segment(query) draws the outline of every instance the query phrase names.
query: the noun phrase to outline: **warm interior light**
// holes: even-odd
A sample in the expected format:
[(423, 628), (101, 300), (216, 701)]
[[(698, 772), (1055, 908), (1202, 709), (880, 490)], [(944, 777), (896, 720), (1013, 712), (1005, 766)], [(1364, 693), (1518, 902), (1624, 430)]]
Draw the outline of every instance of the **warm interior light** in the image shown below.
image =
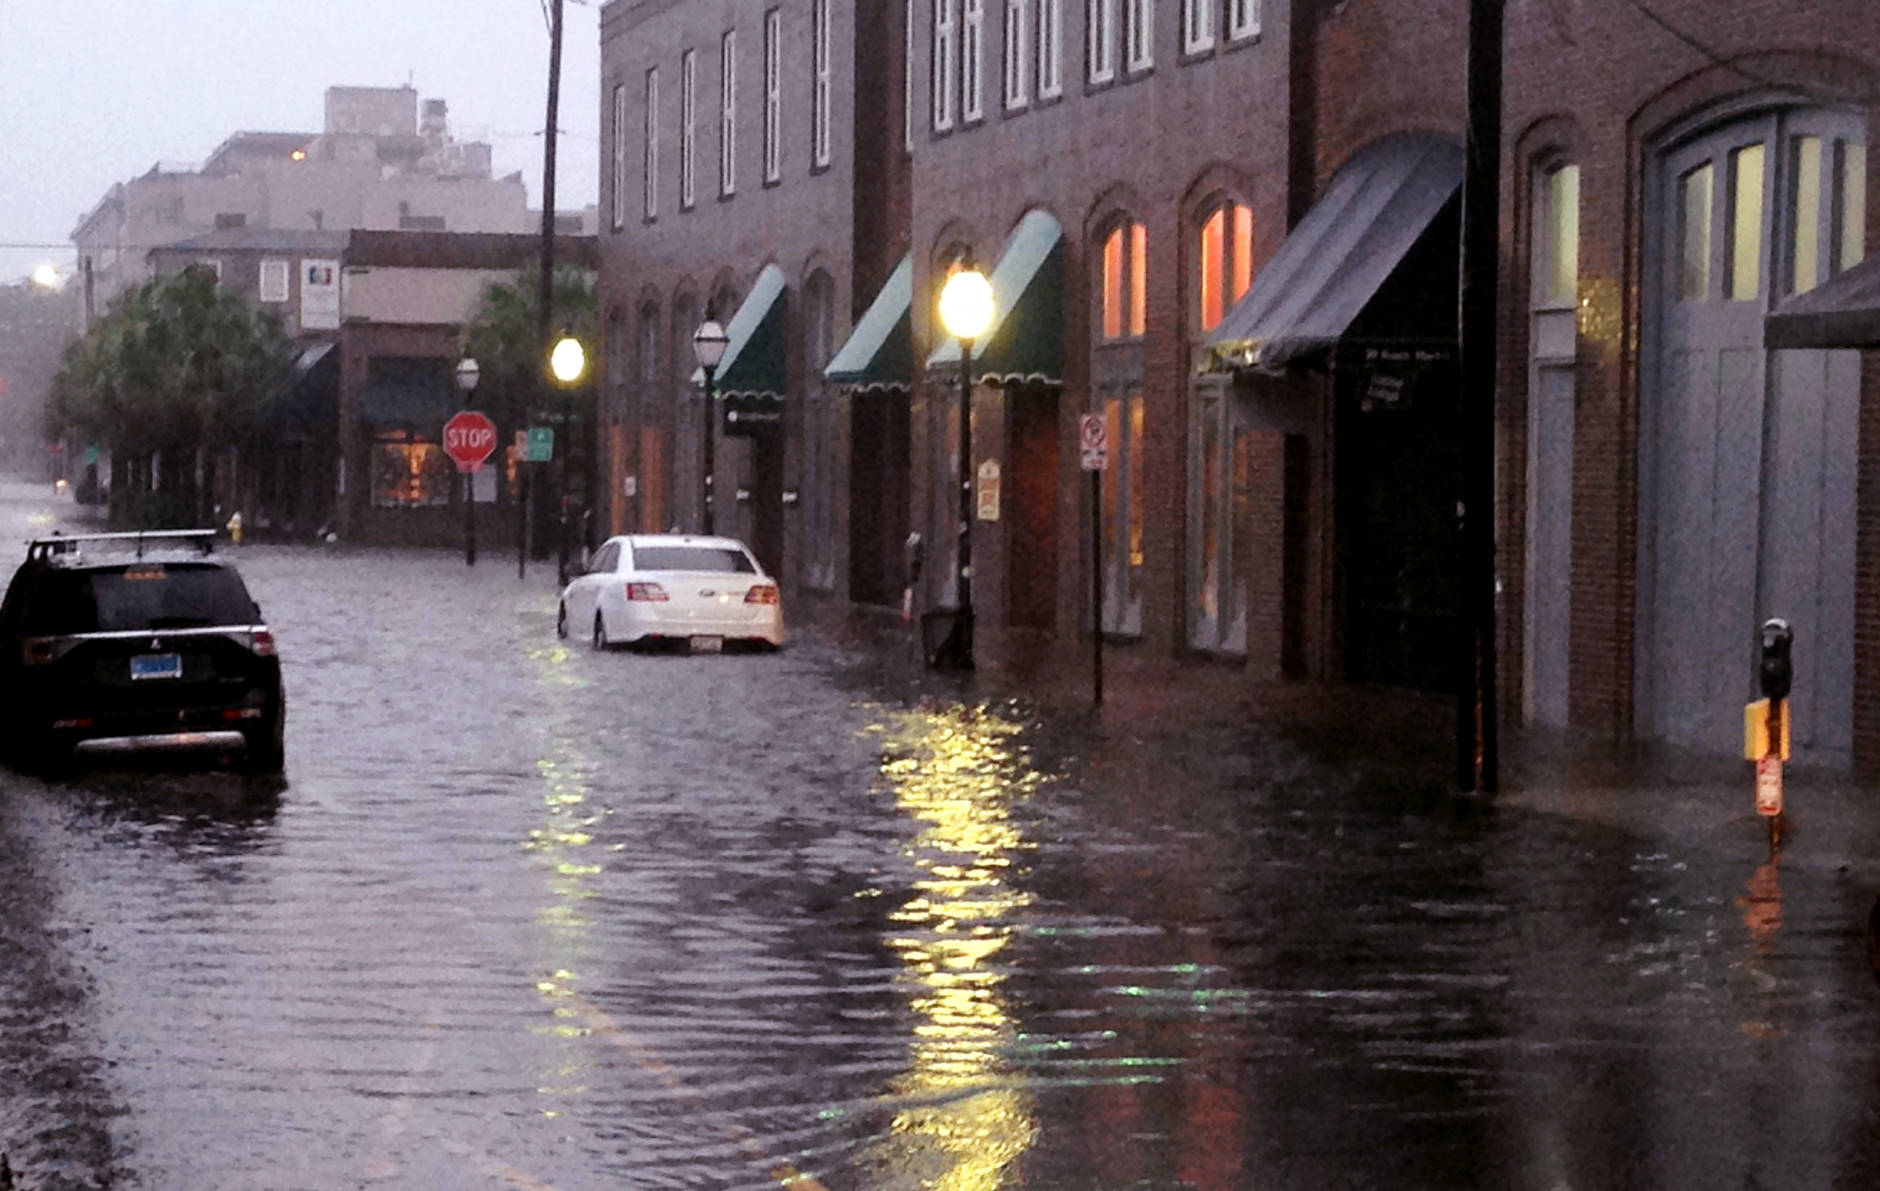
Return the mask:
[(297, 162), (305, 160), (306, 154), (304, 150), (296, 149), (291, 154), (291, 159)]
[(549, 363), (551, 371), (556, 380), (564, 384), (572, 384), (580, 379), (585, 369), (585, 352), (579, 340), (565, 333), (555, 344), (551, 352)]
[(958, 339), (978, 339), (991, 323), (994, 312), (994, 297), (991, 285), (983, 273), (975, 268), (968, 267), (954, 273), (943, 286), (939, 301), (940, 318), (946, 330)]

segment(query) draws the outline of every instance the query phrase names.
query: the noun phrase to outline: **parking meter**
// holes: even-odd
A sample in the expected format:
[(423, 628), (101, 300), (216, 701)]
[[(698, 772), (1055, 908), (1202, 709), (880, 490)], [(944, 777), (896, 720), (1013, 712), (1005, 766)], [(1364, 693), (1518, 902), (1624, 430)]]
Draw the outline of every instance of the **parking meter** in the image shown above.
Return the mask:
[(904, 545), (904, 568), (906, 576), (906, 587), (911, 588), (917, 587), (924, 562), (924, 540), (918, 530), (909, 534)]
[(1761, 626), (1761, 657), (1759, 669), (1759, 680), (1762, 694), (1772, 700), (1786, 699), (1790, 692), (1793, 674), (1791, 651), (1793, 640), (1792, 628), (1784, 618), (1770, 618)]

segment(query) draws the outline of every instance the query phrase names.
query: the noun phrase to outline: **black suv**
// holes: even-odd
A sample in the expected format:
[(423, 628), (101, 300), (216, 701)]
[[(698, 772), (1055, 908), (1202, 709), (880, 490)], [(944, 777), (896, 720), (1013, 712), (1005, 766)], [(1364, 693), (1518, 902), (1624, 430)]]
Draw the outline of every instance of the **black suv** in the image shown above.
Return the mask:
[(80, 751), (139, 751), (178, 747), (242, 750), (244, 765), (255, 772), (277, 772), (282, 766), (285, 710), (275, 641), (236, 570), (213, 556), (214, 530), (58, 535), (33, 540), (0, 605), (0, 734), (13, 759), (31, 765), (55, 764)]

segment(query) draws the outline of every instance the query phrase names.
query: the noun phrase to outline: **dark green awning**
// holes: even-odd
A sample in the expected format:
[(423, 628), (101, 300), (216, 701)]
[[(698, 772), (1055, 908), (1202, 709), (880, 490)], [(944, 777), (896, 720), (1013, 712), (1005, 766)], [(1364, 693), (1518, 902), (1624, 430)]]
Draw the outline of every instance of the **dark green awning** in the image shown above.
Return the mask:
[[(1064, 326), (1063, 265), (1063, 235), (1057, 220), (1046, 212), (1035, 210), (1026, 214), (1013, 230), (989, 279), (996, 303), (991, 326), (974, 346), (974, 376), (1006, 382), (1030, 380), (1062, 384)], [(959, 341), (947, 337), (928, 358), (927, 368), (957, 370), (960, 356)]]
[[(784, 299), (787, 283), (783, 271), (774, 264), (764, 266), (747, 295), (725, 328), (729, 343), (715, 378), (716, 391), (723, 398), (765, 398), (780, 402), (788, 391), (784, 332)], [(702, 368), (694, 372), (693, 384), (702, 386), (705, 380)]]
[(338, 380), (339, 355), (336, 344), (330, 341), (305, 346), (297, 351), (289, 374), (270, 401), (266, 421), (271, 431), (279, 437), (297, 439), (332, 432)]
[(442, 358), (389, 356), (372, 356), (368, 361), (366, 384), (362, 394), (363, 420), (379, 427), (403, 429), (431, 437), (441, 434), (442, 425), (459, 406), (453, 376), (454, 361)]
[(824, 372), (831, 383), (853, 386), (860, 391), (911, 387), (914, 371), (911, 318), (913, 264), (911, 254), (903, 257)]
[(1880, 349), (1880, 257), (1873, 257), (1854, 265), (1813, 290), (1789, 298), (1765, 318), (1765, 347), (1772, 349)]

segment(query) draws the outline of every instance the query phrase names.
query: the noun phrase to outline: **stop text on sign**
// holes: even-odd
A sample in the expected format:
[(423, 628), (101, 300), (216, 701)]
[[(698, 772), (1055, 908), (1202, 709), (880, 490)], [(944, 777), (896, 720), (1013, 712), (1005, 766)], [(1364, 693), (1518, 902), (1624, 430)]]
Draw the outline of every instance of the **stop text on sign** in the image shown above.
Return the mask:
[(477, 470), (492, 453), (496, 444), (496, 427), (486, 415), (476, 411), (462, 411), (452, 417), (444, 426), (442, 439), (445, 452), (464, 470)]

